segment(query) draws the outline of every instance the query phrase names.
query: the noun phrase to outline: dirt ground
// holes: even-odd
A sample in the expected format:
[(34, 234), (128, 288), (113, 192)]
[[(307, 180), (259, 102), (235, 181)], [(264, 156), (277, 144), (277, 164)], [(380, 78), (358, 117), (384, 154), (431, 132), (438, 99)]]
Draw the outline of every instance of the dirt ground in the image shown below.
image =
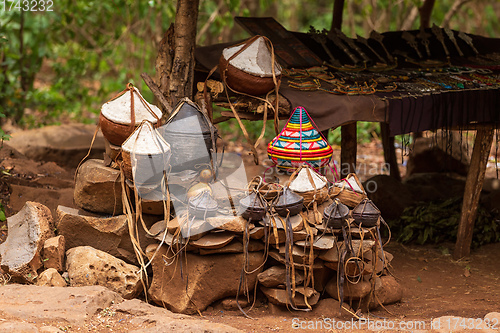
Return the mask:
[[(394, 255), (391, 272), (405, 289), (402, 302), (378, 309), (370, 314), (370, 320), (387, 320), (397, 322), (405, 322), (424, 321), (429, 329), (431, 319), (448, 315), (469, 318), (482, 318), (489, 312), (500, 312), (500, 266), (497, 261), (500, 256), (500, 243), (487, 245), (473, 251), (469, 258), (454, 262), (451, 256), (454, 244), (441, 244), (434, 246), (404, 246), (393, 241), (385, 248)], [(13, 188), (22, 189), (42, 189), (52, 194), (38, 198), (53, 210), (63, 199), (67, 201), (67, 196), (60, 194), (72, 191), (74, 169), (64, 169), (53, 163), (34, 162), (23, 158), (13, 151), (2, 149), (0, 153), (0, 198), (8, 216), (15, 214), (25, 200), (35, 200), (30, 193), (18, 194), (18, 198), (10, 198)], [(255, 319), (245, 318), (238, 310), (230, 311), (223, 310), (220, 304), (215, 304), (202, 313), (203, 317), (213, 322), (226, 324), (248, 332), (286, 332), (295, 331), (292, 326), (293, 322), (330, 318), (328, 309), (313, 313), (278, 311), (264, 302), (258, 301), (255, 308), (248, 314)], [(358, 153), (361, 161), (374, 164), (379, 169), (383, 163), (382, 151), (377, 144), (373, 143), (359, 147)], [(127, 327), (110, 322), (98, 332), (127, 331)], [(4, 241), (7, 234), (5, 222), (0, 224), (0, 243)], [(371, 175), (363, 174), (361, 178), (365, 179)], [(347, 316), (343, 320), (351, 320)], [(34, 191), (34, 196), (40, 194)]]

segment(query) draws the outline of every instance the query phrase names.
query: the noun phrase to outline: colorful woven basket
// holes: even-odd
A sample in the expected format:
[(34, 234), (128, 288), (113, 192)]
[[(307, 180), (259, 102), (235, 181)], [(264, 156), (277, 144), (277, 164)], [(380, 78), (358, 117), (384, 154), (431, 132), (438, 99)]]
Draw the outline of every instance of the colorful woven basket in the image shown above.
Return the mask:
[(304, 108), (299, 106), (294, 109), (291, 116), (281, 132), (268, 144), (268, 154), (270, 159), (276, 164), (278, 168), (287, 171), (292, 171), (304, 164), (308, 164), (316, 170), (321, 169), (327, 165), (330, 161), (333, 153), (332, 148), (313, 124), (312, 119)]

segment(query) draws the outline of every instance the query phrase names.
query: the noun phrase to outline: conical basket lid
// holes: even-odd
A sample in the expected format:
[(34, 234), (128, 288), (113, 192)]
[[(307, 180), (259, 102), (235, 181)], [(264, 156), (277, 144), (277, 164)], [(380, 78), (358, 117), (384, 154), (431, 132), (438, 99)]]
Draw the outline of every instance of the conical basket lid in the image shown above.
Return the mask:
[(347, 217), (349, 213), (349, 209), (348, 207), (337, 200), (334, 201), (334, 202), (327, 207), (326, 207), (324, 211), (324, 215), (330, 218), (335, 219), (345, 218)]
[(261, 198), (257, 193), (253, 192), (248, 195), (240, 200), (240, 206), (245, 209), (255, 210), (256, 211), (261, 210), (265, 210), (266, 208), (265, 204)]
[(280, 134), (271, 141), (268, 146), (268, 154), (271, 160), (275, 161), (280, 168), (289, 169), (295, 169), (306, 162), (316, 168), (322, 167), (330, 162), (333, 152), (333, 150), (327, 141), (323, 138), (318, 130), (313, 125), (312, 121), (304, 107), (296, 107), (290, 118)]
[(368, 199), (363, 199), (353, 210), (353, 214), (360, 215), (368, 215), (372, 216), (381, 214), (380, 210), (378, 209), (372, 201)]
[[(118, 124), (131, 124), (131, 116), (132, 94), (134, 99), (133, 106), (134, 104), (135, 124), (133, 125), (139, 125), (144, 119), (156, 124), (157, 120), (162, 118), (162, 112), (158, 107), (147, 102), (142, 96), (137, 88), (133, 87), (133, 90), (127, 91), (117, 98), (103, 104), (101, 108), (101, 112), (104, 117)], [(157, 117), (150, 113), (152, 111)]]
[(362, 186), (363, 185), (360, 185), (355, 177), (350, 177), (348, 176), (347, 178), (335, 183), (334, 186), (359, 193), (364, 194), (365, 192)]
[(122, 149), (127, 152), (132, 153), (130, 152), (143, 155), (152, 154), (150, 155), (166, 154), (166, 156), (170, 156), (170, 146), (163, 138), (153, 127), (151, 123), (147, 121), (144, 121), (127, 139), (122, 145)]
[(277, 203), (276, 201), (276, 206), (280, 207), (284, 207), (292, 205), (299, 204), (304, 201), (304, 198), (296, 193), (289, 189), (289, 187), (284, 187), (284, 188), (278, 199)]
[[(199, 106), (186, 97), (179, 101), (174, 110), (167, 121), (165, 125), (161, 127), (161, 132), (189, 134), (194, 135), (205, 134), (210, 135), (211, 131), (211, 125), (207, 117), (202, 112)], [(216, 132), (215, 126), (213, 129)]]
[(301, 193), (308, 192), (321, 189), (327, 185), (327, 181), (326, 178), (317, 173), (315, 170), (307, 166), (303, 166), (300, 170), (297, 175), (292, 181), (289, 186), (292, 191)]
[[(272, 76), (272, 55), (263, 37), (261, 36), (256, 39), (245, 49), (239, 54), (229, 61), (231, 65), (247, 73), (257, 76), (264, 77), (268, 77)], [(245, 44), (243, 44), (223, 49), (223, 57), (227, 60), (229, 59), (242, 48), (243, 48)], [(277, 76), (281, 74), (281, 68), (277, 62), (275, 62), (275, 73)]]
[(218, 209), (218, 204), (216, 200), (210, 195), (209, 191), (203, 191), (196, 196), (189, 199), (189, 207), (195, 209), (199, 211), (213, 211)]

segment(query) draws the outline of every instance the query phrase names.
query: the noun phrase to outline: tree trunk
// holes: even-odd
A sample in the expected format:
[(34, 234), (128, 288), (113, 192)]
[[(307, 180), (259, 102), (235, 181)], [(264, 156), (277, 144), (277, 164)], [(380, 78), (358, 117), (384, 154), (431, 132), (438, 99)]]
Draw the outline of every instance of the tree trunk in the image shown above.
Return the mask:
[[(157, 84), (160, 90), (165, 96), (172, 107), (181, 99), (185, 97), (193, 98), (193, 87), (195, 60), (194, 55), (198, 14), (199, 0), (178, 0), (175, 23), (169, 27), (160, 43), (158, 55), (156, 60)], [(165, 115), (167, 110), (163, 110)]]
[(195, 43), (198, 14), (199, 0), (177, 0), (177, 7), (176, 17), (174, 25), (174, 56), (172, 66), (169, 89), (170, 100), (173, 106), (184, 97), (192, 98), (193, 92), (193, 85), (195, 61), (194, 57)]
[(424, 28), (429, 28), (430, 26), (430, 19), (431, 15), (435, 2), (435, 0), (425, 0), (423, 4), (419, 9), (420, 17), (420, 26)]

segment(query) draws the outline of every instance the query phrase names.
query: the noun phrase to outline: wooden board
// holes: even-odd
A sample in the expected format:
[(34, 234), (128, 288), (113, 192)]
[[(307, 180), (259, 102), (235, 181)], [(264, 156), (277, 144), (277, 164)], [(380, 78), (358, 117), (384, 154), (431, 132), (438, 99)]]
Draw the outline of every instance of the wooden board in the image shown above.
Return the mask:
[(301, 67), (309, 67), (321, 65), (322, 63), (321, 59), (296, 37), (273, 18), (269, 17), (255, 18), (257, 17), (235, 17), (235, 21), (251, 34), (256, 35), (261, 35), (267, 37), (272, 43), (276, 54), (279, 59), (279, 63), (286, 68)]

